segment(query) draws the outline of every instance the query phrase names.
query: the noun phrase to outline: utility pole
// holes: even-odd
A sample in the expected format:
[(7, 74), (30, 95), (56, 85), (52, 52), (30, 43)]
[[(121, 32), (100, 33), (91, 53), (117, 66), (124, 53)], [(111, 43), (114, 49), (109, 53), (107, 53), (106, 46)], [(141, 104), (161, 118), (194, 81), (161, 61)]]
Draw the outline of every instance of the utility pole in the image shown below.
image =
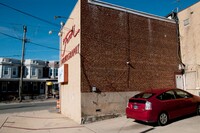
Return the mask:
[(25, 43), (27, 42), (26, 38), (27, 26), (24, 25), (23, 28), (23, 33), (22, 46), (22, 50), (21, 65), (20, 77), (19, 88), (19, 102), (23, 101), (22, 100), (22, 94), (23, 80), (23, 76), (24, 70), (23, 72), (24, 68), (23, 70), (24, 66), (24, 55), (25, 51), (24, 53), (25, 47)]

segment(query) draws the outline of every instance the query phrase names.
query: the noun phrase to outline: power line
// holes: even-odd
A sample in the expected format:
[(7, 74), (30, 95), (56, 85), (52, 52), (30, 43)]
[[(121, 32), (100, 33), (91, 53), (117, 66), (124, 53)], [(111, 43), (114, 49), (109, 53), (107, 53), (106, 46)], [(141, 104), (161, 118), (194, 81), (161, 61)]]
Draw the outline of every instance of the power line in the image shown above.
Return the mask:
[(28, 42), (31, 44), (35, 44), (34, 45), (46, 48), (54, 50), (63, 51), (57, 48), (46, 46), (44, 46), (44, 45), (32, 42)]
[[(50, 26), (45, 26), (37, 25), (33, 25), (27, 24), (27, 27), (29, 27), (29, 31), (31, 26), (31, 29), (36, 28), (40, 27), (39, 28), (40, 32), (41, 30), (45, 31), (49, 31), (49, 29), (53, 28)], [(14, 27), (18, 26), (22, 27), (24, 24), (16, 23), (12, 23), (4, 21), (0, 21), (0, 25), (1, 24), (12, 26), (16, 26)], [(65, 28), (65, 29), (70, 30), (69, 28)], [(20, 27), (16, 27), (18, 28)]]
[[(40, 44), (32, 42), (31, 41), (26, 39), (27, 43), (34, 44), (34, 45), (46, 48), (54, 50), (63, 51), (63, 50), (56, 48), (47, 46)], [(22, 41), (23, 39), (18, 38), (7, 34), (2, 32), (0, 32), (0, 34), (4, 35), (8, 37)]]
[(46, 20), (33, 15), (25, 12), (12, 7), (2, 3), (0, 3), (0, 5), (4, 6), (11, 9), (26, 15), (28, 16), (36, 19), (44, 22), (55, 26), (58, 27), (60, 27), (60, 25), (56, 24)]
[(1, 34), (14, 39), (21, 40), (22, 42), (22, 39), (12, 36), (2, 32), (0, 32), (0, 34)]

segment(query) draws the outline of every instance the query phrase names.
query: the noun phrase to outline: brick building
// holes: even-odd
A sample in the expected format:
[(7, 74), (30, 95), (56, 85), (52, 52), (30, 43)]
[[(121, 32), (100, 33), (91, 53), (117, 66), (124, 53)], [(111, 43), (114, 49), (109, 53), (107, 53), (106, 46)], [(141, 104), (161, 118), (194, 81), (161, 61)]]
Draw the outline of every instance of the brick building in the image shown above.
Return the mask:
[(175, 77), (179, 72), (178, 68), (179, 62), (177, 54), (178, 45), (177, 40), (177, 29), (175, 21), (125, 8), (99, 1), (93, 0), (78, 0), (78, 1), (68, 20), (62, 30), (61, 42), (60, 47), (63, 50), (60, 55), (61, 68), (60, 66), (59, 76), (61, 84), (61, 112), (71, 118), (80, 123), (118, 115), (125, 113), (125, 108), (129, 98), (140, 91), (150, 88), (157, 88), (176, 87), (176, 79)]

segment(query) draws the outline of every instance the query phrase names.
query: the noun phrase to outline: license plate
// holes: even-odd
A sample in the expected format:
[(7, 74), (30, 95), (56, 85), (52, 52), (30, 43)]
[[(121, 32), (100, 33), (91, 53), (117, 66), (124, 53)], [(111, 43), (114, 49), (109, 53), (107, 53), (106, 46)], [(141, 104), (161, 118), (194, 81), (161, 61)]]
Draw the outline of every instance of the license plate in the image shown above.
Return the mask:
[(133, 108), (135, 109), (138, 109), (138, 106), (136, 105), (135, 104)]

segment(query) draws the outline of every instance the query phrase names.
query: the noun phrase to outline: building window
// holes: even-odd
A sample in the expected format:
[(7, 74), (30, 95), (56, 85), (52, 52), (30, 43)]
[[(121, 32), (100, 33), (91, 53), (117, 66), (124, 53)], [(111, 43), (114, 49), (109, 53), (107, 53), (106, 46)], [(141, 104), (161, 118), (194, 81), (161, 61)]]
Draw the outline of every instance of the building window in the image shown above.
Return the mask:
[(56, 78), (58, 75), (58, 69), (56, 68), (55, 67), (54, 71)]
[(24, 70), (24, 74), (23, 72), (25, 78), (28, 74), (28, 70), (25, 66)]
[(7, 84), (8, 83), (4, 82), (2, 84), (2, 92), (6, 92), (7, 90)]
[(40, 69), (38, 69), (38, 77), (42, 77), (42, 70)]
[(49, 75), (51, 78), (53, 71), (52, 69), (49, 69)]
[(8, 66), (4, 66), (3, 71), (3, 75), (9, 75), (9, 67)]
[(17, 76), (17, 69), (18, 68), (14, 67), (12, 73), (13, 76)]
[(184, 26), (190, 25), (189, 24), (189, 19), (190, 18), (184, 20)]
[(32, 76), (36, 76), (36, 68), (33, 67), (32, 70), (32, 74), (31, 72)]

